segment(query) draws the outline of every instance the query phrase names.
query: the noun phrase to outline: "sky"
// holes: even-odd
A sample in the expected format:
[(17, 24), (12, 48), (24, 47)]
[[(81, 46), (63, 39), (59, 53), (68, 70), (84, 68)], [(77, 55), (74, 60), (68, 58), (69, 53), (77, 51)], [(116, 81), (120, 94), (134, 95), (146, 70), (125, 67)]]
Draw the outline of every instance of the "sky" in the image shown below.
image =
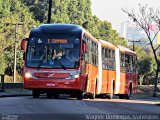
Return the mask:
[(132, 9), (136, 11), (137, 9), (138, 11), (138, 4), (144, 5), (146, 4), (150, 7), (154, 7), (155, 9), (159, 9), (160, 11), (160, 0), (91, 0), (92, 2), (91, 9), (92, 7), (92, 14), (97, 16), (98, 17), (102, 20), (109, 20), (107, 21), (111, 22), (113, 29), (117, 30), (120, 34), (120, 29), (121, 23), (126, 21), (129, 20), (127, 14), (122, 11), (122, 7), (123, 8), (130, 11), (131, 9), (132, 11)]

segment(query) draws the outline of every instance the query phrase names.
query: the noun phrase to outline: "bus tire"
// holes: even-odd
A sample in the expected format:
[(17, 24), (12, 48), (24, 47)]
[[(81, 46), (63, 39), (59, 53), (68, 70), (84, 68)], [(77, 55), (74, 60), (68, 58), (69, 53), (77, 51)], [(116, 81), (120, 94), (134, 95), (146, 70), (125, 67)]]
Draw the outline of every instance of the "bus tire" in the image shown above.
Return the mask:
[(53, 98), (58, 99), (59, 99), (59, 95), (60, 94), (56, 93), (54, 95), (53, 93)]
[(96, 94), (94, 93), (92, 93), (90, 99), (95, 99), (96, 98)]
[(88, 99), (89, 98), (87, 93), (86, 92), (83, 96), (84, 99)]
[(77, 100), (82, 100), (83, 98), (83, 92), (79, 92), (81, 93), (77, 93)]
[(131, 96), (130, 90), (128, 94), (125, 94), (124, 98), (127, 99), (129, 99)]
[(109, 99), (112, 99), (114, 94), (115, 83), (114, 79), (112, 83), (111, 93), (107, 95), (108, 100)]
[(52, 97), (53, 97), (51, 93), (46, 93), (46, 95), (48, 99), (52, 99)]
[(102, 99), (106, 99), (107, 98), (107, 94), (102, 94), (101, 97)]
[(131, 97), (127, 94), (126, 93), (124, 98), (126, 99), (129, 99)]
[(33, 98), (39, 98), (40, 94), (38, 91), (39, 90), (32, 90), (32, 94)]
[(119, 99), (124, 99), (125, 97), (125, 95), (123, 94), (119, 94)]
[(94, 88), (94, 93), (91, 94), (91, 99), (95, 99), (96, 97), (97, 85), (97, 80), (96, 78), (95, 90)]
[(125, 99), (129, 99), (132, 95), (132, 83), (130, 83), (128, 94), (125, 94)]
[(113, 94), (107, 94), (106, 97), (108, 99), (112, 99), (113, 98)]

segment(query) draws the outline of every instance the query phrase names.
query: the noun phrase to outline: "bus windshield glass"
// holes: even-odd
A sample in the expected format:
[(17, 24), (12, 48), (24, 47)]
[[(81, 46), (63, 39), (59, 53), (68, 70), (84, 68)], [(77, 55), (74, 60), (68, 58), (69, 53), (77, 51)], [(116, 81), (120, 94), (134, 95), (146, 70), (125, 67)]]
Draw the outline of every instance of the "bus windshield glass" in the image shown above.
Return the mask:
[(64, 38), (60, 37), (59, 38), (45, 37), (32, 37), (34, 38), (30, 38), (27, 50), (26, 66), (28, 67), (41, 68), (60, 68), (58, 69), (65, 68), (75, 68), (79, 67), (80, 58), (79, 60), (80, 54), (80, 39), (75, 37), (68, 37)]

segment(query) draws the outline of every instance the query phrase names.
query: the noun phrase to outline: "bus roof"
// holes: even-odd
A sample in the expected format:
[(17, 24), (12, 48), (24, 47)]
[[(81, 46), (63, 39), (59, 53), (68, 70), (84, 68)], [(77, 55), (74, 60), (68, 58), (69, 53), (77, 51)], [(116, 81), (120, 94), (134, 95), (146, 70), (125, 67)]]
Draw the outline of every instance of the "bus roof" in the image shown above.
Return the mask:
[(104, 47), (115, 49), (116, 46), (115, 46), (109, 42), (104, 40), (99, 39), (99, 40), (102, 44), (103, 48)]
[(125, 52), (123, 53), (134, 54), (135, 55), (137, 53), (133, 51), (128, 48), (118, 45), (117, 47), (121, 50), (119, 51)]
[(92, 40), (97, 43), (99, 42), (97, 38), (96, 40), (96, 38), (92, 36), (93, 35), (84, 29), (83, 30), (84, 34)]
[(54, 34), (52, 35), (59, 34), (66, 34), (64, 35), (68, 34), (72, 34), (73, 32), (73, 35), (81, 35), (81, 34), (83, 30), (83, 28), (81, 26), (73, 24), (43, 24), (39, 26), (40, 27), (35, 28), (31, 31), (30, 36), (39, 35)]

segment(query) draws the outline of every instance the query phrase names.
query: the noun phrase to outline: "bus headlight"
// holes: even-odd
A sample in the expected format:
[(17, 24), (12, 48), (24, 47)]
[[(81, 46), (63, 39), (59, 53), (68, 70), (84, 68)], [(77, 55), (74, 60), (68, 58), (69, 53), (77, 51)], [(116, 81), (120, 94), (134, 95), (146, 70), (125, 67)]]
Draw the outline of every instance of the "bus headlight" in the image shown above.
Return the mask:
[(28, 72), (25, 73), (25, 78), (31, 78), (32, 76), (32, 74)]
[(78, 78), (79, 76), (79, 74), (75, 74), (74, 77), (74, 78)]

